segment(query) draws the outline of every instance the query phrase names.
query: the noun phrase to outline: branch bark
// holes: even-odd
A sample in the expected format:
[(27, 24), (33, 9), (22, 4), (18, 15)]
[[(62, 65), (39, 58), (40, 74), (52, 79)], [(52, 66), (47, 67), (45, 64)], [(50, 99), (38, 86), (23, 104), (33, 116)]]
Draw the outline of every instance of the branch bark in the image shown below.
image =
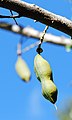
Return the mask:
[(26, 17), (31, 18), (38, 21), (42, 23), (50, 26), (67, 34), (71, 36), (72, 36), (72, 21), (71, 21), (66, 18), (52, 13), (42, 8), (41, 8), (38, 6), (34, 4), (30, 4), (22, 1), (16, 0), (0, 0), (0, 7), (6, 8), (7, 9), (12, 10), (16, 12), (21, 16), (22, 16)]
[[(24, 27), (12, 24), (9, 24), (5, 22), (0, 22), (0, 28), (10, 31), (17, 34), (23, 35), (28, 37), (35, 38), (35, 39), (40, 40), (41, 37), (43, 33), (36, 30), (31, 27)], [(44, 37), (44, 41), (50, 43), (63, 46), (70, 45), (72, 48), (72, 40), (68, 38), (62, 37), (63, 36), (59, 37), (61, 36), (57, 36), (47, 33), (46, 33)]]

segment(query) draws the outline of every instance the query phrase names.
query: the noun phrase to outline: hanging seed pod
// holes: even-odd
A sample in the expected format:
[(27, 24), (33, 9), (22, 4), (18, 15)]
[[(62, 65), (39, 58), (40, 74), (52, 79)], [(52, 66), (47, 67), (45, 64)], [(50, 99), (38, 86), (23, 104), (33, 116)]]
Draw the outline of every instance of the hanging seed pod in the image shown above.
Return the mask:
[(37, 79), (41, 81), (42, 78), (47, 77), (48, 80), (53, 80), (52, 76), (52, 72), (51, 68), (49, 64), (45, 59), (41, 57), (42, 56), (38, 54), (35, 56), (34, 63), (34, 68), (37, 78)]
[(26, 63), (21, 57), (22, 56), (18, 56), (18, 59), (16, 63), (15, 68), (17, 73), (21, 78), (23, 80), (27, 82), (31, 79), (30, 78), (31, 74), (29, 69)]
[(58, 92), (56, 87), (53, 81), (52, 75), (52, 71), (50, 66), (48, 62), (38, 54), (35, 56), (34, 63), (34, 69), (38, 80), (41, 82), (42, 86), (42, 93), (44, 97), (52, 103), (54, 104), (56, 102), (57, 98), (57, 94)]

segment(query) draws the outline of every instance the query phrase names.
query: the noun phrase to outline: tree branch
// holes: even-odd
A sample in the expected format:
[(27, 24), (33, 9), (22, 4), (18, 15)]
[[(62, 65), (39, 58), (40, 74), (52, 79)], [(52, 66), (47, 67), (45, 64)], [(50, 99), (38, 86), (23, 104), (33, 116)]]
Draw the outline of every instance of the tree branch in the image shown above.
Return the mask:
[[(12, 24), (9, 24), (4, 22), (0, 22), (0, 28), (13, 32), (19, 34), (29, 37), (38, 39), (39, 41), (43, 33), (36, 30), (30, 27), (24, 27)], [(44, 41), (47, 42), (59, 45), (63, 46), (70, 45), (72, 48), (72, 40), (68, 38), (63, 37), (55, 36), (51, 34), (46, 33), (44, 37)]]
[(30, 4), (22, 1), (16, 0), (0, 0), (0, 7), (6, 8), (7, 9), (12, 10), (16, 12), (22, 16), (26, 17), (31, 18), (38, 21), (42, 23), (50, 26), (67, 34), (71, 36), (72, 36), (72, 21), (71, 21), (64, 17), (62, 17), (58, 15), (56, 15), (42, 8), (41, 8), (38, 6), (34, 4)]

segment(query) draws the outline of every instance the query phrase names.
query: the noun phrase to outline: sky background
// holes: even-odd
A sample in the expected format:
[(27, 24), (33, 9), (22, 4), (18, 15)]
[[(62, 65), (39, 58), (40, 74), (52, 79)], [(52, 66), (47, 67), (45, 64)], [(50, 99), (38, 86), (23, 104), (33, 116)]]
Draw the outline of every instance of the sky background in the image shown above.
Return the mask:
[[(18, 76), (16, 73), (15, 68), (15, 64), (17, 60), (16, 48), (21, 36), (4, 30), (0, 29), (0, 120), (58, 120), (57, 114), (58, 112), (55, 108), (54, 105), (47, 100), (42, 96), (41, 85), (39, 81), (37, 79), (34, 72), (34, 68), (33, 64), (34, 58), (37, 53), (36, 52), (36, 47), (30, 50), (22, 55), (23, 58), (27, 63), (31, 71), (32, 76), (31, 77), (31, 81), (28, 83), (23, 82)], [(72, 79), (72, 49), (71, 52), (66, 52), (66, 51), (65, 47), (63, 47), (47, 43), (45, 43), (42, 45), (43, 51), (42, 56), (47, 60), (48, 60), (51, 66), (53, 73), (53, 78), (56, 85), (58, 89), (58, 98), (56, 104), (58, 108), (59, 112), (61, 110), (59, 109), (63, 108), (65, 102), (66, 102), (71, 98), (72, 94), (72, 85), (71, 87)], [(35, 4), (45, 9), (54, 13), (65, 17), (69, 19), (71, 19), (72, 15), (72, 3), (71, 3), (67, 0), (41, 0), (25, 0), (25, 2)], [(28, 25), (40, 31), (43, 31), (45, 27), (46, 26), (38, 22), (36, 23), (31, 19), (23, 17), (18, 19), (17, 18), (17, 22), (23, 26), (28, 26)], [(49, 28), (47, 32), (53, 34), (53, 35), (69, 37), (71, 37), (61, 32), (50, 27)], [(24, 48), (29, 45), (35, 42), (36, 42), (36, 40), (31, 38), (27, 39), (28, 38), (24, 38), (25, 41), (22, 47)], [(0, 14), (6, 15), (10, 15), (10, 11), (2, 8), (0, 8)], [(14, 20), (12, 19), (0, 19), (0, 21), (4, 21), (10, 23), (14, 23)]]

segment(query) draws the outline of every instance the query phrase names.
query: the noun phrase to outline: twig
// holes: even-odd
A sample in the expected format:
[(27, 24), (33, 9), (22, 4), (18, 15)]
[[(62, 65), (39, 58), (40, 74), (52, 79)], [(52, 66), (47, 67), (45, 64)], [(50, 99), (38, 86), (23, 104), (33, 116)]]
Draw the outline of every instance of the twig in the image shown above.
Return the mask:
[(10, 16), (0, 15), (0, 18), (20, 18), (22, 16), (18, 15), (14, 15)]
[(26, 17), (31, 18), (42, 23), (52, 27), (65, 33), (71, 36), (72, 36), (72, 21), (67, 19), (67, 18), (57, 15), (46, 10), (42, 8), (41, 8), (38, 6), (34, 4), (30, 4), (22, 1), (16, 0), (0, 0), (0, 7), (2, 7), (16, 12), (22, 16)]
[[(5, 23), (7, 22), (0, 22), (0, 28), (2, 28), (2, 29), (10, 31), (14, 33), (29, 37), (34, 38), (38, 40), (40, 40), (41, 37), (43, 33), (34, 29), (35, 28), (29, 27), (24, 27), (16, 25)], [(66, 46), (66, 45), (70, 45), (72, 48), (72, 40), (68, 38), (61, 36), (56, 36), (49, 33), (46, 33), (44, 37), (44, 41), (50, 43), (57, 45)]]
[[(16, 24), (17, 26), (18, 24), (15, 18), (13, 18)], [(12, 10), (10, 10), (11, 15), (13, 16)]]
[(28, 46), (23, 49), (22, 48), (22, 53), (26, 52), (38, 45), (39, 45), (40, 42), (38, 41)]

